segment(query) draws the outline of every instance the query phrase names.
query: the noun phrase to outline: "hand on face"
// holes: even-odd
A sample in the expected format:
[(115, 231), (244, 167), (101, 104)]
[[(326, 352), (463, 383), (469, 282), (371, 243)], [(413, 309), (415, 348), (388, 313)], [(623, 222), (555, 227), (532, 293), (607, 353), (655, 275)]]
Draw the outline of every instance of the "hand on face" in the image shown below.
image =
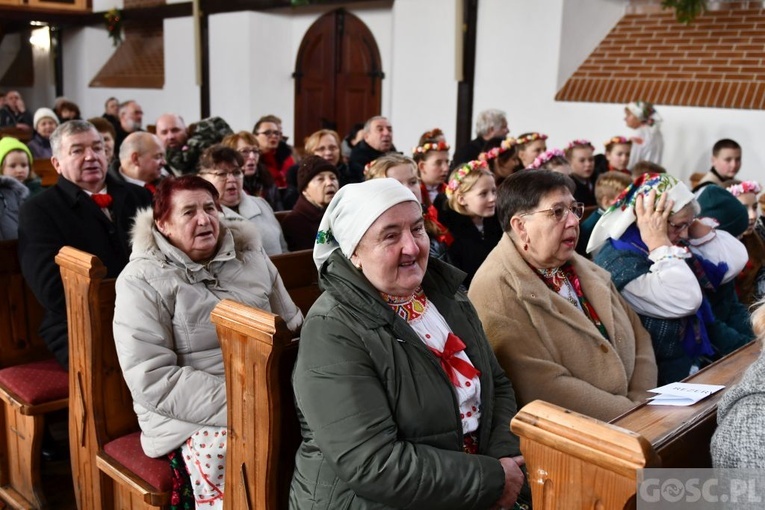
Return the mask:
[(672, 243), (669, 238), (668, 231), (668, 221), (674, 202), (669, 200), (666, 193), (662, 195), (657, 203), (655, 199), (656, 195), (656, 190), (651, 190), (646, 198), (642, 193), (636, 197), (635, 208), (635, 213), (637, 218), (636, 223), (640, 232), (641, 238), (650, 252), (661, 246), (671, 246)]

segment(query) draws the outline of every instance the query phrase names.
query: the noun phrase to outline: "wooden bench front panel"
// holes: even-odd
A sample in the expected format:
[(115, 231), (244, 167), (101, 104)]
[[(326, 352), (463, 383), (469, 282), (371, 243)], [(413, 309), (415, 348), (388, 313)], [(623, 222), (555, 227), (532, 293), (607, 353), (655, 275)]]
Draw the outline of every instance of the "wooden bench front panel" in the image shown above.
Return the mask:
[[(541, 401), (532, 402), (520, 410), (511, 423), (511, 428), (521, 439), (521, 449), (527, 464), (535, 509), (635, 508), (635, 494), (638, 469), (652, 467), (701, 468), (711, 466), (709, 450), (710, 441), (716, 427), (717, 405), (724, 394), (724, 390), (692, 406), (684, 407), (639, 405), (608, 424)], [(745, 370), (760, 354), (759, 342), (752, 342), (689, 378), (685, 382), (723, 385), (728, 389), (738, 383)]]
[(286, 289), (293, 301), (305, 316), (321, 293), (318, 283), (318, 272), (313, 260), (313, 250), (308, 249), (282, 254), (270, 258), (279, 272)]

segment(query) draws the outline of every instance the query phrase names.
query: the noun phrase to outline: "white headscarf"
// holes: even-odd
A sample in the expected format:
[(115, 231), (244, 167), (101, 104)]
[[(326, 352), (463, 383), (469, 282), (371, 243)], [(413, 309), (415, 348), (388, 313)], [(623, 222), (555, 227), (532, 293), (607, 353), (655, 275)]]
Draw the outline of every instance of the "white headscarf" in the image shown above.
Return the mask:
[(394, 205), (408, 201), (419, 202), (414, 194), (397, 180), (390, 178), (382, 178), (343, 186), (333, 198), (323, 215), (316, 238), (313, 255), (314, 261), (319, 270), (332, 252), (339, 248), (347, 258), (351, 257), (362, 237), (377, 218)]
[(629, 111), (642, 122), (652, 126), (660, 124), (662, 120), (661, 116), (656, 111), (652, 103), (641, 101), (636, 101), (634, 102), (630, 102), (625, 108)]
[(596, 224), (589, 240), (586, 251), (590, 253), (596, 250), (610, 238), (619, 239), (631, 224), (636, 221), (635, 206), (636, 197), (641, 194), (646, 198), (652, 189), (656, 191), (655, 200), (657, 204), (662, 194), (667, 193), (668, 199), (673, 201), (672, 214), (676, 213), (688, 204), (693, 202), (695, 213), (699, 213), (699, 207), (692, 192), (685, 184), (674, 177), (666, 174), (644, 174), (622, 192), (611, 207), (606, 211)]

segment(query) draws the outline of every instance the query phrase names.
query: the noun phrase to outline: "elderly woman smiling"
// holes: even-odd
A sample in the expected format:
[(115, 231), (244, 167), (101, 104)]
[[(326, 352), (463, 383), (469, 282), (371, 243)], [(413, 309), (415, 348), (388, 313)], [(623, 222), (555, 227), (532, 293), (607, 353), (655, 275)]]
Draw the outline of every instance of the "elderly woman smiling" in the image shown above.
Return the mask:
[(638, 317), (621, 297), (612, 283), (607, 272), (575, 253), (583, 205), (573, 199), (574, 184), (568, 176), (548, 170), (533, 170), (511, 174), (500, 187), (497, 200), (498, 216), (506, 233), (478, 271), (471, 285), (469, 293), (500, 363), (511, 378), (520, 405), (541, 399), (602, 420), (610, 420), (634, 406), (648, 395), (647, 390), (655, 387), (657, 371), (650, 337), (642, 326)]
[[(209, 318), (211, 311), (221, 299), (228, 298), (279, 314), (293, 330), (302, 323), (302, 315), (288, 295), (277, 271), (264, 251), (254, 227), (247, 222), (220, 222), (218, 212), (218, 192), (212, 184), (196, 176), (164, 180), (154, 196), (154, 210), (140, 211), (136, 218), (131, 259), (117, 280), (114, 322), (114, 337), (123, 374), (132, 395), (141, 430), (141, 444), (149, 457), (170, 456), (174, 472), (189, 470), (196, 502), (205, 501), (205, 508), (222, 508), (225, 456), (226, 396), (222, 353), (215, 330)], [(209, 456), (221, 462), (195, 463), (197, 456)]]
[(512, 507), (523, 483), (518, 439), (509, 432), (509, 422), (516, 410), (512, 387), (493, 355), (471, 303), (457, 290), (465, 274), (437, 260), (428, 261), (428, 239), (419, 202), (411, 192), (394, 179), (383, 178), (347, 185), (338, 192), (323, 217), (313, 254), (325, 291), (310, 310), (303, 328), (293, 381), (303, 438), (297, 456), (290, 497), (290, 509), (430, 508), (441, 509)]

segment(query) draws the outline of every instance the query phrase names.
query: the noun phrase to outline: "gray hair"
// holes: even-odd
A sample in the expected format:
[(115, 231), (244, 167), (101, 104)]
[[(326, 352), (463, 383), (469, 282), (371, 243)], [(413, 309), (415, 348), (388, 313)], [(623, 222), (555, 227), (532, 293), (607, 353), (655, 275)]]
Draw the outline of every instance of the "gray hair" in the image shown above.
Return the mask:
[(493, 129), (498, 131), (502, 126), (503, 122), (506, 122), (506, 114), (504, 111), (497, 109), (488, 109), (479, 113), (476, 120), (476, 131), (479, 136), (483, 136)]
[(370, 132), (371, 128), (373, 122), (379, 120), (388, 120), (386, 116), (374, 116), (367, 120), (365, 124), (363, 129), (365, 134), (367, 134)]
[(59, 125), (50, 136), (52, 156), (58, 158), (61, 156), (60, 152), (63, 138), (69, 136), (90, 131), (97, 132), (99, 136), (103, 141), (103, 137), (93, 124), (84, 120), (70, 120)]

